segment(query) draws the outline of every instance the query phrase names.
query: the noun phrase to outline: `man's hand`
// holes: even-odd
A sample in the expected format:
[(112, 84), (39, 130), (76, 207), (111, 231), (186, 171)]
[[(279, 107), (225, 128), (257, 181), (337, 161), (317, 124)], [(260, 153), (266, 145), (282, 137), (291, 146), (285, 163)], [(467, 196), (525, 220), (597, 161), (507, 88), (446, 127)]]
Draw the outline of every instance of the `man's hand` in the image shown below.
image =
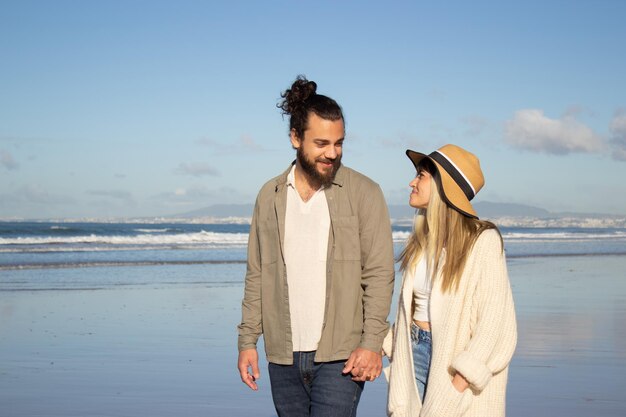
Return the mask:
[(382, 355), (379, 353), (364, 349), (359, 347), (354, 350), (346, 362), (343, 371), (344, 374), (351, 373), (353, 381), (372, 381), (381, 375), (382, 367)]
[[(256, 348), (243, 350), (239, 353), (238, 362), (238, 367), (240, 374), (242, 382), (249, 386), (253, 390), (258, 390), (258, 387), (255, 381), (260, 378), (260, 374), (258, 364), (258, 354)], [(252, 373), (248, 372), (251, 367)]]

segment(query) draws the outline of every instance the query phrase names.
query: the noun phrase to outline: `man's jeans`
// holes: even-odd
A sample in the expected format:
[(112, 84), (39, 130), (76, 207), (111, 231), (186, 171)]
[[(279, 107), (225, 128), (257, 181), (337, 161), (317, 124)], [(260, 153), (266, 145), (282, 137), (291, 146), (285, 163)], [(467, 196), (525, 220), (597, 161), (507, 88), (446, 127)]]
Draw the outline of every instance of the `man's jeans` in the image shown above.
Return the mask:
[(413, 360), (416, 382), (421, 401), (423, 403), (427, 387), (428, 378), (431, 359), (432, 345), (431, 333), (423, 330), (413, 323), (411, 325), (411, 336)]
[(339, 361), (320, 363), (314, 362), (315, 352), (293, 352), (293, 365), (281, 365), (269, 363), (268, 367), (274, 404), (279, 417), (356, 417), (356, 409), (364, 386), (363, 382), (353, 382), (349, 373), (344, 376), (341, 372), (344, 366), (344, 361)]

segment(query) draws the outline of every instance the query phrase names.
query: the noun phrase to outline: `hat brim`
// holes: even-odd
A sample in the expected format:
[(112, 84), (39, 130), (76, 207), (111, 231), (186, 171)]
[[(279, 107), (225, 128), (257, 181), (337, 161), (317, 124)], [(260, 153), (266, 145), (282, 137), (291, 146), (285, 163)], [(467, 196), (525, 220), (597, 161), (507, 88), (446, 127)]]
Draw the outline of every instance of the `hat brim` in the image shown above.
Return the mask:
[(440, 178), (442, 187), (442, 197), (449, 206), (466, 216), (478, 219), (478, 216), (472, 205), (461, 188), (440, 164), (425, 154), (417, 152), (407, 149), (406, 154), (414, 165), (416, 169), (420, 162), (425, 158), (429, 159), (433, 163), (437, 170)]

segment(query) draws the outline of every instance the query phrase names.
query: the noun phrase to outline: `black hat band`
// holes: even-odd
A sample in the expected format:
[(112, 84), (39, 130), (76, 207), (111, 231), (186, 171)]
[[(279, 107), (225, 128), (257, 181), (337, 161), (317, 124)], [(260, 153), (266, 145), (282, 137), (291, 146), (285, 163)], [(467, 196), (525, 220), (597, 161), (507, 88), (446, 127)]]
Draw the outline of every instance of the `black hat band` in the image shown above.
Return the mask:
[(460, 170), (458, 170), (454, 164), (449, 161), (441, 152), (435, 151), (428, 156), (433, 160), (443, 167), (446, 172), (450, 175), (455, 182), (461, 189), (467, 198), (467, 199), (471, 201), (475, 195), (475, 193), (472, 186), (467, 180)]

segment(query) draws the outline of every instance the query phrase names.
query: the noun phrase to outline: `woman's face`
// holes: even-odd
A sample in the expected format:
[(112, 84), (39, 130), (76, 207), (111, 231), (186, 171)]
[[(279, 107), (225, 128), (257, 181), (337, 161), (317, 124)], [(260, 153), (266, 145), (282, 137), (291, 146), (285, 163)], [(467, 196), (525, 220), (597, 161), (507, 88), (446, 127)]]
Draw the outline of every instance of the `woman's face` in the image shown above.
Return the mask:
[(429, 173), (421, 168), (414, 179), (409, 184), (412, 190), (410, 195), (409, 204), (411, 207), (418, 208), (427, 208), (430, 198), (431, 181), (432, 177), (430, 173)]

